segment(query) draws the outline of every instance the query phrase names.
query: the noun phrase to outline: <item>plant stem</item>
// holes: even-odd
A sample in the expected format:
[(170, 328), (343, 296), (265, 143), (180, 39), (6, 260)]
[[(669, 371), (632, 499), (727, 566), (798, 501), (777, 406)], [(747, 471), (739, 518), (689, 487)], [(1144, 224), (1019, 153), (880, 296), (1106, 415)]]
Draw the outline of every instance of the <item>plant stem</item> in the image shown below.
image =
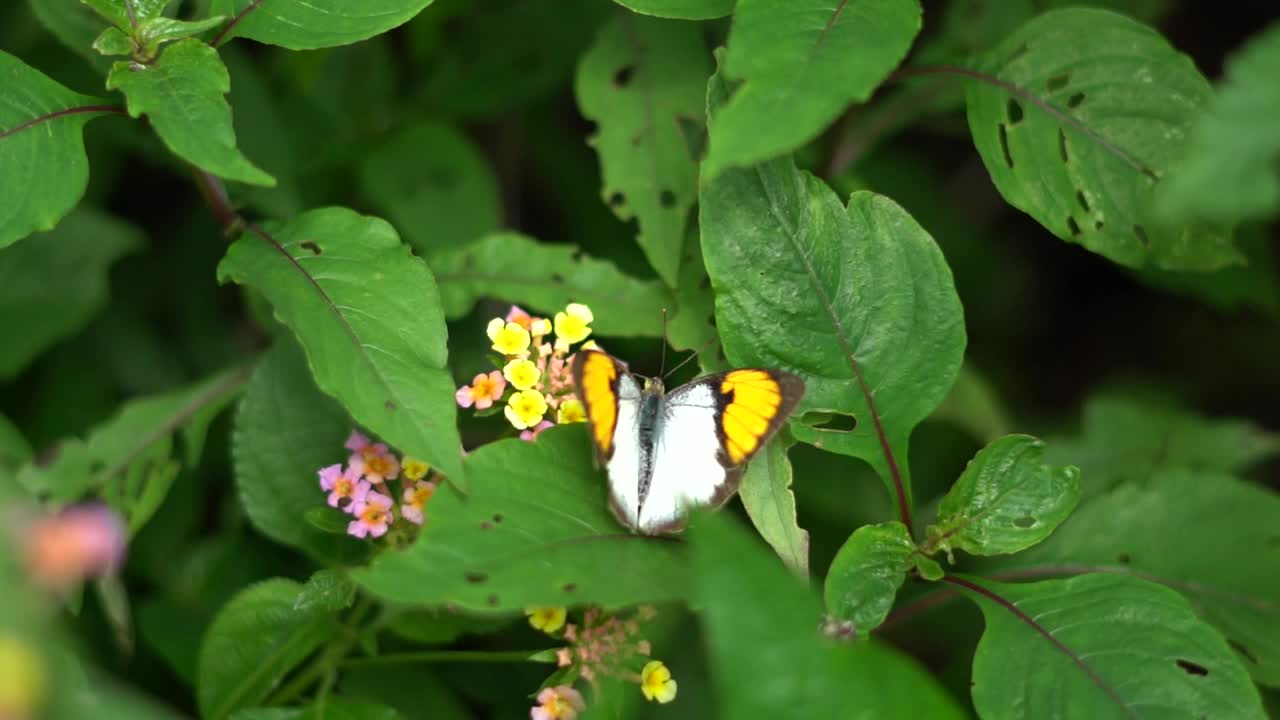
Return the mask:
[(391, 654), (372, 657), (347, 659), (341, 662), (342, 667), (355, 667), (381, 665), (438, 662), (460, 662), (475, 663), (492, 662), (496, 663), (509, 662), (547, 662), (540, 660), (531, 660), (530, 657), (545, 650), (487, 651), (461, 650), (436, 650)]
[(373, 606), (373, 600), (367, 596), (362, 596), (341, 629), (339, 637), (323, 650), (308, 667), (301, 671), (290, 681), (265, 701), (264, 705), (270, 706), (287, 704), (300, 696), (318, 680), (323, 679), (334, 672), (344, 656), (355, 646), (361, 636), (358, 627)]

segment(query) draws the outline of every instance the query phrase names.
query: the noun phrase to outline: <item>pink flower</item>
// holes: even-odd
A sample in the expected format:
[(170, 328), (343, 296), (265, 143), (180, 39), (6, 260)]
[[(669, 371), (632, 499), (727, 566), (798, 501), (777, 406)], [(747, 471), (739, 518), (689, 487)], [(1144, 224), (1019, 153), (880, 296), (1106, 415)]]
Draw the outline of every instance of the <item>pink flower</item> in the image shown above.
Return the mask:
[(496, 370), (487, 374), (481, 373), (474, 376), (471, 386), (464, 386), (458, 389), (455, 395), (455, 399), (460, 407), (468, 408), (474, 405), (477, 410), (482, 410), (491, 407), (495, 401), (500, 400), (506, 387), (506, 381), (501, 371)]
[(510, 323), (515, 323), (521, 326), (527, 330), (529, 329), (533, 318), (524, 310), (516, 305), (512, 305), (505, 318), (505, 322)]
[(360, 480), (360, 476), (353, 467), (348, 467), (346, 471), (341, 471), (341, 464), (336, 464), (321, 469), (318, 473), (322, 489), (330, 492), (328, 499), (328, 505), (350, 512), (353, 504), (364, 500), (370, 489), (370, 483)]
[(380, 484), (389, 479), (394, 481), (400, 472), (400, 464), (384, 443), (376, 444), (366, 444), (354, 452), (349, 459), (349, 470), (358, 476), (362, 476), (371, 483)]
[(24, 529), (24, 541), (27, 564), (34, 578), (39, 584), (51, 589), (64, 588), (87, 577), (113, 572), (120, 567), (125, 553), (127, 534), (125, 524), (117, 512), (104, 505), (85, 505), (66, 508), (58, 514), (37, 519)]
[(543, 689), (536, 698), (540, 705), (531, 709), (530, 715), (532, 720), (574, 720), (586, 706), (581, 694), (571, 687), (563, 685)]
[(348, 526), (348, 533), (356, 537), (363, 538), (369, 535), (380, 537), (387, 532), (389, 524), (394, 518), (391, 511), (392, 499), (388, 496), (375, 492), (369, 492), (364, 499), (355, 503), (352, 511), (357, 519), (350, 522)]
[(557, 662), (559, 667), (566, 667), (571, 665), (573, 661), (572, 658), (572, 651), (568, 648), (561, 648), (556, 651)]
[(424, 521), (424, 512), (425, 506), (436, 490), (436, 484), (432, 482), (417, 481), (412, 488), (406, 487), (403, 492), (401, 511), (403, 517), (416, 524), (422, 525)]
[(352, 430), (344, 445), (345, 448), (354, 452), (358, 452), (371, 444), (369, 438), (354, 430)]
[(526, 441), (531, 441), (535, 438), (542, 432), (549, 428), (554, 426), (554, 423), (547, 420), (544, 420), (532, 429), (526, 429), (520, 433), (520, 439)]

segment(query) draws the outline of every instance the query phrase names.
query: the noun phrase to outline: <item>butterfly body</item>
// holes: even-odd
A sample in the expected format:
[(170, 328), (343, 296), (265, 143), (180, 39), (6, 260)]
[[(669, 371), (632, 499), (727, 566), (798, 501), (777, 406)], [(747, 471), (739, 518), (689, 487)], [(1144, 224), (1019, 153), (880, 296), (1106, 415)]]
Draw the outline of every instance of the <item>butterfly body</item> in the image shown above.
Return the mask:
[(660, 379), (633, 376), (615, 359), (600, 351), (583, 351), (575, 361), (575, 380), (587, 411), (598, 463), (607, 469), (610, 491), (610, 506), (621, 523), (641, 533), (671, 532), (683, 526), (685, 508), (692, 506), (718, 506), (737, 490), (744, 465), (781, 425), (804, 393), (803, 381), (781, 370), (744, 369), (698, 378), (667, 393)]

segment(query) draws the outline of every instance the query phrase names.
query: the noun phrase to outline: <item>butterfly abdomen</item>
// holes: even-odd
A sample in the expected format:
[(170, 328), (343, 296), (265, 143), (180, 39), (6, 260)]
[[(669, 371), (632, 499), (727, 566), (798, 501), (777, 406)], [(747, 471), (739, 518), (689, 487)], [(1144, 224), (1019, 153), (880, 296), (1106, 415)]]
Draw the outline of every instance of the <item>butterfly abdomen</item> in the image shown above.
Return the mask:
[(655, 442), (661, 432), (662, 406), (662, 394), (646, 387), (642, 398), (637, 427), (637, 432), (639, 451), (638, 503), (642, 508), (651, 481), (654, 464), (654, 452)]

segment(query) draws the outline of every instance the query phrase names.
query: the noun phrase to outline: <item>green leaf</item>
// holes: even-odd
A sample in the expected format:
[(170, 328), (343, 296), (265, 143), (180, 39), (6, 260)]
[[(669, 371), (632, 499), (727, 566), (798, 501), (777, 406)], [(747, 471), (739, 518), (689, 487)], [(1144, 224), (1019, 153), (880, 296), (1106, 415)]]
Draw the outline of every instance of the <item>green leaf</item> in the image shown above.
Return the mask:
[(575, 246), (544, 244), (519, 233), (504, 232), (489, 236), (470, 246), (433, 257), (430, 264), (435, 272), (446, 314), (452, 319), (467, 314), (479, 298), (500, 294), (499, 298), (548, 315), (563, 310), (568, 302), (585, 303), (592, 309), (596, 319), (592, 326), (597, 335), (660, 337), (662, 332), (661, 308), (669, 306), (670, 297), (660, 282), (639, 280), (623, 274), (610, 262), (583, 256)]
[(240, 708), (250, 707), (263, 700), (283, 677), (336, 633), (338, 625), (330, 614), (315, 610), (297, 610), (294, 606), (303, 587), (298, 582), (277, 578), (252, 585), (238, 594), (225, 605), (205, 634), (200, 651), (198, 670), (197, 698), (202, 717), (208, 720), (221, 720)]
[(1102, 394), (1089, 399), (1083, 413), (1083, 432), (1076, 438), (1053, 438), (1046, 450), (1046, 460), (1052, 464), (1072, 464), (1081, 468), (1084, 493), (1087, 497), (1124, 482), (1144, 483), (1159, 470), (1180, 468), (1228, 473), (1241, 472), (1263, 460), (1280, 455), (1280, 434), (1265, 431), (1248, 421), (1235, 419), (1206, 419), (1167, 403), (1115, 394)]
[(128, 55), (136, 51), (136, 47), (131, 37), (123, 31), (113, 26), (106, 29), (94, 40), (92, 45), (93, 49), (103, 55)]
[(963, 581), (982, 611), (987, 625), (974, 657), (972, 695), (975, 708), (984, 720), (1027, 718), (1133, 718), (1159, 712), (1160, 717), (1181, 718), (1228, 717), (1265, 718), (1256, 689), (1219, 634), (1198, 619), (1185, 599), (1167, 588), (1132, 577), (1092, 574), (1069, 579), (1020, 584)]
[(265, 3), (258, 0), (213, 0), (210, 13), (235, 18), (237, 22), (222, 36), (222, 40), (241, 37), (294, 50), (316, 49), (351, 44), (383, 33), (403, 24), (431, 4), (432, 0), (363, 0), (355, 7), (347, 0), (271, 0)]
[(249, 708), (238, 711), (231, 716), (231, 720), (403, 720), (404, 716), (396, 710), (378, 703), (337, 699), (323, 699), (304, 707), (272, 708)]
[(1280, 688), (1280, 549), (1276, 544), (1275, 519), (1280, 516), (1280, 499), (1275, 492), (1217, 473), (1180, 470), (1159, 471), (1141, 484), (1125, 484), (1082, 504), (1047, 542), (997, 565), (1012, 575), (1035, 576), (1070, 574), (1087, 570), (1126, 573), (1166, 585), (1186, 596), (1199, 615), (1226, 636), (1257, 682)]
[(941, 30), (938, 45), (929, 49), (941, 57), (964, 58), (975, 53), (989, 50), (1039, 13), (1055, 8), (1076, 6), (1102, 8), (1124, 14), (1136, 20), (1150, 24), (1156, 24), (1171, 8), (1171, 0), (968, 0), (963, 3), (949, 3), (942, 12)]
[(385, 212), (418, 254), (426, 258), (471, 244), (487, 234), (498, 230), (501, 224), (501, 209), (497, 181), (482, 152), (464, 135), (452, 126), (437, 122), (422, 122), (408, 127), (363, 157), (360, 166), (361, 187), (373, 206)]
[(953, 547), (977, 555), (993, 555), (1019, 552), (1044, 540), (1068, 517), (1080, 498), (1080, 470), (1073, 466), (1057, 467), (1042, 463), (1043, 443), (1028, 435), (1008, 435), (983, 448), (970, 462), (959, 479), (942, 500), (938, 512), (938, 524), (929, 529), (929, 546), (950, 552)]
[(801, 575), (807, 575), (809, 568), (809, 533), (797, 524), (795, 496), (791, 488), (793, 476), (787, 453), (791, 443), (780, 437), (773, 439), (748, 466), (740, 485), (739, 494), (744, 507), (759, 533), (774, 549), (787, 565)]
[(173, 0), (79, 0), (120, 29), (130, 31), (141, 21), (159, 16)]
[(60, 43), (89, 62), (99, 75), (105, 75), (109, 69), (111, 61), (92, 50), (92, 44), (103, 32), (102, 18), (90, 8), (78, 0), (30, 0), (27, 4), (30, 8), (31, 12), (43, 27), (58, 39)]
[(302, 611), (318, 610), (337, 611), (350, 607), (354, 602), (357, 588), (355, 583), (342, 571), (335, 569), (322, 569), (312, 575), (299, 593), (294, 604), (294, 609)]
[(317, 476), (318, 469), (344, 460), (347, 453), (342, 446), (351, 429), (347, 415), (338, 404), (315, 388), (301, 351), (290, 338), (281, 338), (254, 372), (245, 391), (232, 430), (231, 448), (236, 488), (240, 501), (252, 525), (269, 538), (301, 550), (321, 562), (359, 561), (368, 550), (354, 538), (344, 537), (346, 521), (336, 528), (337, 536), (315, 528), (309, 519), (312, 510), (333, 512), (345, 518), (340, 511), (327, 507)]
[(854, 631), (860, 636), (865, 636), (882, 623), (892, 607), (897, 593), (913, 565), (916, 546), (903, 523), (893, 521), (859, 527), (840, 549), (833, 560), (824, 584), (824, 597), (828, 612), (838, 620), (854, 622)]
[(353, 572), (355, 579), (368, 590), (394, 602), (428, 605), (451, 604), (463, 609), (492, 610), (587, 603), (615, 606), (683, 598), (683, 544), (670, 538), (631, 534), (617, 523), (607, 508), (606, 484), (595, 468), (584, 424), (549, 429), (532, 442), (509, 439), (483, 445), (465, 459), (471, 489), (465, 499), (451, 487), (442, 487), (430, 501), (427, 523), (415, 544), (403, 552), (381, 554), (368, 569)]
[(1158, 32), (1121, 15), (1099, 10), (1075, 8), (1046, 12), (1022, 27), (981, 60), (980, 69), (999, 82), (971, 82), (967, 93), (968, 119), (974, 142), (997, 188), (1008, 202), (1032, 216), (1054, 234), (1129, 267), (1153, 266), (1173, 270), (1210, 270), (1242, 261), (1227, 229), (1198, 224), (1177, 227), (1158, 225), (1150, 220), (1150, 204), (1157, 182), (1172, 172), (1192, 125), (1212, 96), (1212, 89), (1188, 57), (1176, 51)]
[(5, 169), (0, 175), (0, 249), (36, 231), (51, 230), (80, 200), (88, 181), (88, 163), (83, 144), (82, 128), (90, 119), (115, 110), (100, 99), (75, 93), (7, 53), (0, 52), (0, 166)]
[(155, 62), (149, 65), (121, 61), (114, 64), (107, 80), (107, 88), (120, 90), (126, 95), (128, 113), (135, 118), (147, 114), (152, 126), (171, 151), (200, 168), (224, 178), (259, 185), (274, 186), (275, 180), (250, 162), (237, 148), (230, 107), (223, 96), (230, 90), (230, 77), (216, 50), (192, 37), (167, 47)]
[(140, 24), (138, 31), (138, 37), (148, 52), (154, 52), (159, 45), (192, 36), (216, 28), (226, 19), (221, 16), (214, 16), (194, 21), (186, 21), (165, 17), (158, 17), (152, 18)]
[(637, 13), (659, 17), (689, 20), (705, 20), (727, 16), (733, 12), (735, 0), (614, 0), (619, 4)]
[(680, 119), (703, 123), (706, 81), (712, 68), (700, 27), (695, 24), (651, 19), (624, 13), (605, 25), (577, 68), (575, 92), (582, 115), (598, 124), (598, 131), (589, 141), (599, 153), (603, 181), (601, 197), (621, 220), (637, 219), (640, 228), (637, 240), (653, 268), (669, 286), (676, 287), (689, 212), (697, 198), (698, 167), (687, 146), (679, 125)]
[(669, 342), (674, 349), (693, 351), (699, 353), (698, 364), (704, 373), (716, 372), (729, 369), (716, 331), (715, 304), (715, 295), (703, 261), (701, 242), (697, 228), (691, 228), (685, 243), (678, 282), (672, 298), (675, 307), (674, 313), (668, 322), (667, 333)]
[(1273, 23), (1268, 29), (1256, 35), (1227, 61), (1225, 79), (1207, 111), (1196, 124), (1187, 143), (1186, 154), (1170, 177), (1157, 191), (1158, 207), (1165, 219), (1176, 222), (1198, 218), (1227, 223), (1273, 217), (1280, 211), (1280, 127), (1266, 119), (1280, 115), (1280, 88), (1275, 81), (1275, 69), (1280, 66), (1280, 23)]
[(9, 468), (14, 468), (31, 460), (34, 452), (29, 443), (16, 425), (5, 416), (0, 415), (0, 471)]
[[(897, 476), (904, 476), (902, 492), (910, 500), (905, 464), (891, 471), (892, 457), (904, 464), (910, 431), (940, 404), (960, 367), (965, 344), (962, 310), (946, 262), (932, 238), (890, 198), (863, 191), (852, 194), (846, 210), (829, 187), (785, 158), (747, 169), (727, 171), (702, 187), (700, 210), (703, 255), (714, 288), (717, 325), (727, 358), (735, 366), (779, 367), (799, 373), (806, 381), (806, 394), (797, 411), (798, 418), (807, 411), (853, 416), (857, 424), (851, 431), (791, 423), (797, 439), (869, 461), (891, 489)], [(710, 83), (708, 100), (713, 130), (720, 117), (715, 112), (727, 93), (719, 74)]]
[(703, 178), (713, 178), (729, 166), (746, 166), (785, 154), (813, 139), (852, 102), (866, 100), (892, 69), (903, 59), (921, 27), (921, 10), (917, 0), (863, 0), (833, 4), (824, 0), (738, 0), (722, 70), (733, 79), (743, 81), (711, 128), (709, 150), (703, 169)]
[(272, 304), (277, 318), (299, 337), (318, 387), (341, 401), (354, 418), (404, 454), (421, 457), (457, 483), (462, 483), (461, 443), (457, 431), (453, 381), (447, 370), (447, 331), (433, 277), (424, 262), (412, 255), (387, 222), (340, 207), (307, 212), (283, 224), (275, 223), (243, 234), (231, 247), (217, 269), (220, 282), (234, 281), (260, 290)]
[(49, 233), (34, 235), (0, 252), (0, 326), (6, 329), (6, 340), (0, 347), (0, 378), (12, 378), (25, 368), (40, 353), (83, 327), (106, 304), (108, 269), (121, 257), (142, 245), (142, 234), (133, 226), (98, 211), (84, 208), (73, 212)]
[(823, 637), (818, 629), (823, 615), (818, 597), (786, 570), (725, 513), (701, 516), (690, 529), (697, 597), (705, 606), (702, 616), (720, 718), (840, 718), (964, 718), (956, 704), (927, 673), (906, 656), (877, 642), (835, 643)]

